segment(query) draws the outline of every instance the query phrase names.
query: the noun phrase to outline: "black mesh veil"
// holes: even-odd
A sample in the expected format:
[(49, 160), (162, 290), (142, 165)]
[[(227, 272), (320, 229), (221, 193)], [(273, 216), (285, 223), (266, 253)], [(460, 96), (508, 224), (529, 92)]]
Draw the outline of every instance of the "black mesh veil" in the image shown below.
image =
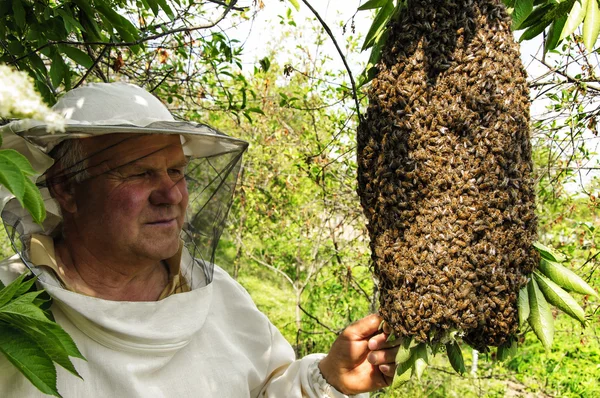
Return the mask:
[[(189, 199), (181, 236), (184, 247), (181, 263), (181, 272), (191, 289), (212, 282), (215, 251), (226, 223), (242, 161), (243, 154), (247, 147), (247, 143), (233, 139), (207, 126), (200, 125), (205, 129), (211, 129), (208, 138), (212, 144), (222, 138), (227, 145), (222, 145), (218, 151), (206, 151), (198, 150), (205, 138), (188, 133), (181, 134), (185, 154), (188, 161), (184, 177), (186, 181)], [(56, 279), (46, 273), (43, 267), (37, 267), (32, 264), (29, 252), (29, 245), (34, 234), (41, 234), (55, 238), (60, 237), (62, 218), (57, 204), (50, 194), (52, 184), (63, 182), (68, 179), (89, 179), (129, 164), (151, 154), (146, 152), (141, 158), (124, 159), (124, 163), (100, 172), (99, 165), (89, 161), (103, 151), (111, 150), (117, 142), (69, 165), (62, 168), (60, 173), (54, 174), (45, 173), (37, 179), (36, 183), (42, 193), (48, 214), (42, 225), (35, 224), (16, 199), (11, 199), (5, 204), (1, 215), (8, 235), (15, 251), (27, 266), (45, 283), (56, 283)], [(60, 144), (49, 154), (55, 157), (54, 161), (61, 161), (57, 150)], [(128, 139), (136, 139), (141, 134), (129, 134)], [(176, 130), (167, 134), (177, 134)]]

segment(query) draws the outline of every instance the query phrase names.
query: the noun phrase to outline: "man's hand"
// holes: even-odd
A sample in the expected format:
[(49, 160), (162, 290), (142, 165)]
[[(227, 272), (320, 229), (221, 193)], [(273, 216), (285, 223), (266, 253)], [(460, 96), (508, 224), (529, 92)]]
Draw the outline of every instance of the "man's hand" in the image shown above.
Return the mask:
[(390, 385), (396, 368), (395, 359), (398, 349), (399, 341), (385, 342), (390, 332), (385, 323), (383, 332), (378, 329), (383, 319), (377, 315), (370, 315), (348, 326), (334, 342), (328, 355), (320, 361), (319, 367), (323, 376), (327, 382), (341, 392), (348, 395), (377, 390)]

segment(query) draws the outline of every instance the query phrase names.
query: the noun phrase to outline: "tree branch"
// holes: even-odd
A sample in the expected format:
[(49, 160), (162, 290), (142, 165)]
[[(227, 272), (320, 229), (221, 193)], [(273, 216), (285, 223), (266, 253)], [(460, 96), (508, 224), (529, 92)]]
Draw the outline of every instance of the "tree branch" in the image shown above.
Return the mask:
[(97, 67), (98, 64), (108, 49), (108, 46), (105, 46), (102, 50), (99, 55), (95, 60), (93, 64), (85, 73), (73, 88), (75, 88), (74, 89), (78, 87), (82, 84), (92, 71), (93, 69)]
[(323, 323), (317, 318), (308, 312), (299, 304), (298, 303), (298, 308), (306, 315), (310, 318), (314, 320), (317, 324), (323, 327), (329, 331), (337, 335), (341, 333), (343, 329), (337, 330), (336, 330), (329, 326)]
[(360, 123), (363, 121), (362, 116), (360, 112), (360, 104), (358, 98), (356, 85), (350, 68), (343, 53), (336, 40), (331, 30), (326, 23), (320, 16), (307, 0), (302, 0), (303, 2), (311, 11), (319, 21), (331, 39), (336, 48), (337, 51), (341, 58), (348, 73), (352, 88), (352, 95), (355, 102), (357, 115)]
[(144, 37), (134, 41), (124, 42), (96, 42), (63, 40), (49, 41), (43, 45), (18, 58), (10, 63), (14, 64), (19, 61), (50, 46), (59, 44), (74, 45), (99, 45), (109, 47), (129, 47), (142, 44), (148, 41), (155, 40), (173, 34), (185, 32), (190, 32), (198, 30), (212, 28), (222, 21), (233, 8), (237, 1), (238, 0), (232, 0), (231, 2), (220, 16), (214, 21), (204, 25), (198, 25), (190, 27), (184, 27), (172, 29), (158, 34)]

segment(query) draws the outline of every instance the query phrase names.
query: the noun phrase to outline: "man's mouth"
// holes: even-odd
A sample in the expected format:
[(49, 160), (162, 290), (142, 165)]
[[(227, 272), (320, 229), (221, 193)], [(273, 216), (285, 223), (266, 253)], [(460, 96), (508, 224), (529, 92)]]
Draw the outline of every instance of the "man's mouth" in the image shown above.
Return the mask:
[(166, 226), (177, 225), (177, 218), (170, 218), (166, 219), (163, 219), (157, 220), (150, 222), (146, 223), (146, 224), (154, 226)]

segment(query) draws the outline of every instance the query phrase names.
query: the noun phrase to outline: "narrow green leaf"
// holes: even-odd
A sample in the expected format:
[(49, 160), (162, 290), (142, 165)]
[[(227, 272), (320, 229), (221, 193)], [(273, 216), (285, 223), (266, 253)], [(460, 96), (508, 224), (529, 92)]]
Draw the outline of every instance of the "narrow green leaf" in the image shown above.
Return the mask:
[(4, 306), (8, 302), (13, 299), (13, 298), (20, 289), (23, 283), (23, 281), (27, 276), (30, 272), (25, 272), (13, 281), (7, 286), (3, 287), (0, 291), (0, 307)]
[(600, 32), (600, 10), (597, 0), (588, 0), (587, 4), (587, 8), (584, 21), (583, 30), (583, 40), (584, 44), (589, 52), (592, 52)]
[[(24, 280), (24, 281), (19, 287), (19, 288), (15, 294), (15, 296), (19, 296), (24, 294), (30, 291), (32, 288), (37, 279), (37, 276), (35, 276)], [(26, 275), (29, 273), (25, 273)]]
[(48, 324), (37, 322), (33, 322), (28, 318), (16, 315), (9, 317), (9, 324), (14, 327), (19, 329), (30, 337), (34, 341), (38, 344), (41, 349), (55, 362), (73, 374), (81, 378), (70, 359), (66, 349), (62, 342), (57, 339), (57, 335), (48, 332), (48, 325), (59, 325), (53, 324)]
[(402, 342), (398, 347), (398, 351), (395, 360), (396, 365), (398, 365), (402, 364), (410, 359), (411, 355), (411, 344), (412, 338), (408, 337), (403, 337)]
[(157, 0), (158, 3), (163, 10), (170, 19), (173, 20), (174, 18), (174, 14), (172, 10), (168, 4), (166, 0)]
[(528, 289), (527, 284), (520, 289), (518, 297), (518, 306), (519, 326), (522, 327), (525, 323), (529, 317), (530, 313), (529, 298), (528, 293)]
[(419, 381), (423, 373), (426, 368), (427, 368), (429, 361), (427, 349), (427, 343), (420, 343), (414, 350), (415, 361), (413, 369), (413, 373)]
[(387, 0), (370, 0), (358, 7), (358, 11), (365, 10), (374, 9), (382, 7), (389, 1)]
[(25, 177), (19, 167), (11, 160), (10, 156), (5, 155), (6, 150), (0, 150), (0, 184), (4, 185), (19, 201), (22, 205), (23, 201), (23, 197), (25, 193)]
[(0, 324), (0, 350), (13, 365), (37, 388), (43, 393), (60, 397), (56, 385), (56, 370), (52, 361), (48, 356), (30, 337), (7, 325)]
[(581, 278), (571, 270), (558, 263), (542, 258), (538, 267), (538, 268), (543, 274), (561, 287), (567, 290), (582, 294), (592, 295), (593, 296), (598, 297), (598, 293)]
[(67, 56), (78, 64), (88, 69), (93, 66), (93, 61), (91, 57), (86, 53), (75, 47), (67, 45), (59, 45), (59, 50)]
[(533, 10), (533, 0), (516, 0), (514, 6), (514, 10), (512, 14), (513, 23), (514, 29), (518, 29), (522, 22), (526, 20)]
[(462, 375), (466, 372), (466, 368), (465, 368), (463, 355), (461, 350), (457, 342), (446, 343), (446, 349), (447, 355), (451, 365), (456, 372)]
[(532, 278), (528, 284), (528, 292), (530, 304), (530, 315), (528, 320), (530, 325), (546, 350), (550, 350), (553, 341), (554, 331), (554, 321), (550, 307), (546, 301), (535, 280)]
[(544, 47), (544, 52), (550, 51), (556, 48), (560, 40), (560, 35), (562, 31), (567, 18), (566, 16), (562, 16), (551, 24), (547, 37)]
[(392, 387), (395, 388), (405, 383), (409, 380), (411, 376), (411, 372), (408, 371), (413, 368), (415, 363), (416, 357), (414, 354), (416, 348), (412, 348), (410, 352), (411, 352), (409, 359), (402, 363), (397, 365), (395, 374), (392, 383)]
[(41, 309), (32, 303), (35, 298), (42, 292), (40, 291), (27, 293), (16, 298), (2, 307), (0, 307), (0, 316), (6, 316), (17, 315), (31, 319), (35, 321), (44, 322), (48, 323), (52, 321), (47, 318)]
[(552, 22), (553, 18), (552, 16), (555, 8), (555, 4), (550, 3), (539, 7), (536, 7), (522, 23), (520, 24), (519, 29), (520, 30), (545, 22), (548, 24)]
[(502, 345), (498, 347), (497, 352), (496, 359), (501, 362), (507, 360), (507, 359), (512, 357), (516, 354), (517, 350), (517, 344), (516, 340), (512, 340), (507, 343)]
[(392, 342), (396, 340), (396, 337), (394, 333), (393, 332), (389, 334), (386, 340), (386, 342)]
[(381, 7), (374, 19), (372, 24), (365, 38), (361, 51), (363, 51), (371, 47), (382, 31), (385, 27), (390, 18), (394, 11), (393, 0), (388, 0), (385, 5)]
[(36, 223), (41, 225), (41, 222), (45, 219), (46, 215), (46, 211), (43, 199), (39, 190), (37, 187), (30, 179), (26, 178), (25, 181), (25, 193), (23, 199), (23, 205), (25, 209), (27, 209)]
[(13, 15), (18, 27), (22, 29), (25, 27), (26, 21), (26, 14), (25, 9), (24, 9), (22, 0), (13, 0), (12, 3), (12, 7)]
[(63, 80), (67, 71), (67, 67), (58, 51), (54, 50), (51, 59), (52, 61), (50, 71), (50, 76), (52, 85), (57, 88)]
[(561, 263), (566, 261), (566, 257), (561, 253), (558, 252), (558, 251), (543, 245), (538, 242), (534, 242), (533, 245), (540, 254), (542, 258), (545, 258), (552, 261)]
[(549, 279), (537, 272), (534, 272), (534, 277), (540, 289), (548, 302), (585, 325), (585, 313), (582, 307), (578, 304), (574, 298)]
[(73, 27), (77, 28), (81, 31), (85, 31), (85, 30), (81, 24), (74, 18), (73, 17), (71, 13), (72, 11), (67, 12), (67, 11), (60, 8), (55, 9), (57, 12), (63, 20), (66, 29), (68, 33), (70, 33), (74, 30)]
[(568, 15), (567, 19), (560, 35), (559, 40), (562, 40), (566, 37), (571, 35), (579, 26), (583, 21), (587, 8), (587, 4), (588, 0), (576, 0), (573, 5), (573, 6)]
[(148, 5), (156, 17), (157, 15), (158, 17), (159, 9), (158, 2), (155, 0), (143, 0), (143, 2), (148, 8)]
[(296, 10), (297, 11), (299, 11), (300, 7), (300, 6), (297, 0), (288, 0)]
[(36, 171), (32, 167), (30, 163), (27, 158), (17, 151), (12, 149), (5, 149), (0, 151), (0, 157), (1, 157), (13, 163), (20, 169), (23, 174), (28, 176), (35, 175)]
[(537, 36), (541, 33), (549, 26), (552, 21), (553, 20), (544, 20), (539, 23), (530, 27), (524, 31), (522, 35), (519, 38), (519, 42), (525, 41), (526, 40), (530, 40)]

